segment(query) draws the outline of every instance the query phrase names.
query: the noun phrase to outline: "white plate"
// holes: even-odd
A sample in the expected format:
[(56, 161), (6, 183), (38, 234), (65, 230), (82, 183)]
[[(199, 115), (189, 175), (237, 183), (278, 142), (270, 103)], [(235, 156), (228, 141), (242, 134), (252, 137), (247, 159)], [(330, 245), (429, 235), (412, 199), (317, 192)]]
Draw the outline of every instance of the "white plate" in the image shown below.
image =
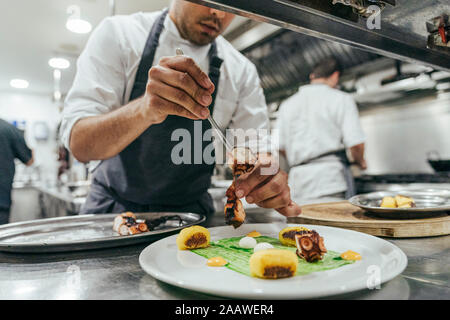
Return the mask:
[[(407, 257), (399, 248), (388, 242), (376, 237), (354, 231), (323, 226), (301, 225), (316, 230), (324, 238), (327, 249), (339, 252), (350, 250), (356, 251), (362, 255), (362, 260), (336, 269), (312, 273), (307, 275), (275, 280), (266, 280), (249, 277), (223, 267), (207, 267), (206, 259), (192, 252), (178, 250), (176, 243), (176, 235), (165, 238), (154, 243), (145, 248), (140, 255), (139, 260), (141, 267), (154, 278), (172, 285), (209, 294), (227, 297), (250, 299), (285, 299), (314, 298), (346, 293), (367, 288), (378, 283), (383, 283), (392, 279), (401, 273), (407, 266)], [(276, 224), (245, 224), (236, 230), (229, 226), (210, 228), (211, 240), (214, 241), (225, 238), (244, 235), (253, 230), (259, 231), (263, 235), (278, 238), (279, 228)]]

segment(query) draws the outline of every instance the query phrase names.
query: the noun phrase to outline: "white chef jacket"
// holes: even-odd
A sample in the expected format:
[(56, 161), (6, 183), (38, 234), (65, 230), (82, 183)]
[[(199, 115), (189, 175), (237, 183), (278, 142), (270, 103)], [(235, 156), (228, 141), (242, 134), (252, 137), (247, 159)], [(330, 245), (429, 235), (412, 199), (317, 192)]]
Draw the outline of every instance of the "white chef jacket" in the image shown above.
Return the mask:
[(299, 203), (304, 203), (308, 200), (346, 191), (347, 187), (343, 172), (344, 166), (336, 156), (327, 156), (317, 161), (298, 166), (297, 165), (324, 154), (357, 145), (365, 141), (365, 136), (359, 121), (359, 117), (357, 107), (352, 97), (348, 94), (332, 88), (324, 84), (310, 84), (300, 88), (298, 92), (286, 100), (280, 107), (278, 119), (279, 141), (280, 149), (286, 151), (288, 163), (290, 167), (289, 178), (293, 199)]
[[(103, 20), (92, 34), (77, 62), (77, 71), (73, 85), (66, 98), (63, 114), (61, 129), (61, 136), (65, 146), (69, 148), (70, 133), (74, 124), (82, 118), (104, 114), (120, 107), (128, 103), (138, 68), (148, 36), (153, 24), (162, 11), (149, 13), (138, 13), (130, 15), (109, 17)], [(213, 114), (214, 118), (222, 130), (242, 128), (246, 130), (250, 128), (269, 130), (269, 124), (268, 111), (256, 68), (252, 63), (221, 36), (216, 38), (218, 56), (224, 60), (222, 66)], [(159, 44), (155, 54), (153, 65), (157, 65), (160, 59), (165, 56), (174, 56), (176, 48), (181, 48), (184, 54), (193, 58), (207, 75), (209, 70), (209, 60), (208, 53), (211, 45), (198, 46), (182, 38), (174, 22), (167, 16), (164, 23), (164, 29), (160, 37)], [(268, 135), (261, 134), (259, 138), (265, 141), (259, 141), (261, 145), (267, 145)]]

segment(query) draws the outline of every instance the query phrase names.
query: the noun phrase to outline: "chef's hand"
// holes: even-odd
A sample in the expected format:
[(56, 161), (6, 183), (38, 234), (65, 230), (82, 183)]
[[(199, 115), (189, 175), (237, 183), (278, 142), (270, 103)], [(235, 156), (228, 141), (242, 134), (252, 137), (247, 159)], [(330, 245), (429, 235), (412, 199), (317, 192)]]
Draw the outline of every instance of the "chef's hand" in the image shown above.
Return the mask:
[(176, 115), (195, 120), (202, 119), (206, 119), (209, 115), (209, 109), (207, 108), (212, 102), (212, 93), (215, 89), (213, 84), (209, 78), (192, 59), (186, 56), (162, 57), (157, 66), (152, 67), (149, 71), (145, 94), (143, 98), (143, 102), (148, 111), (147, 114), (152, 124), (157, 124), (162, 122), (166, 119), (168, 115)]
[(235, 181), (236, 195), (239, 198), (244, 198), (249, 203), (254, 203), (263, 208), (270, 208), (274, 209), (285, 216), (297, 216), (301, 213), (301, 209), (296, 203), (291, 200), (290, 189), (288, 185), (288, 177), (287, 173), (281, 170), (273, 157), (267, 154), (260, 154), (254, 169), (249, 173), (242, 175)]
[(367, 164), (364, 158), (358, 165), (359, 165), (359, 166), (362, 170), (366, 170), (367, 168)]

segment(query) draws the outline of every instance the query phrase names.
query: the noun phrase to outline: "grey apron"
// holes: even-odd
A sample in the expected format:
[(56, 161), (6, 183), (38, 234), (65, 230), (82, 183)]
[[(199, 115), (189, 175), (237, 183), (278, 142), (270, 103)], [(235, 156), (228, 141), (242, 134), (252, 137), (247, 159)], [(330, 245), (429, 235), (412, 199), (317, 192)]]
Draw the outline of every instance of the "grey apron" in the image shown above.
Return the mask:
[[(198, 132), (194, 132), (194, 121), (183, 117), (169, 115), (165, 121), (156, 125), (152, 125), (118, 155), (101, 162), (94, 172), (91, 187), (85, 204), (81, 210), (81, 214), (94, 213), (115, 213), (127, 211), (144, 212), (170, 211), (175, 212), (191, 212), (209, 215), (214, 214), (214, 208), (211, 196), (207, 192), (210, 187), (214, 164), (194, 164), (194, 148), (191, 148), (191, 164), (174, 164), (171, 159), (172, 148), (181, 141), (172, 141), (171, 136), (174, 130), (182, 128), (189, 131), (192, 140), (196, 134), (198, 140)], [(166, 8), (154, 24), (148, 37), (129, 101), (139, 98), (145, 93), (148, 76), (148, 71), (152, 66), (155, 54), (164, 25), (168, 11)], [(217, 45), (213, 42), (208, 54), (210, 60), (209, 71), (209, 76), (215, 87), (210, 108), (212, 114), (217, 90), (219, 85), (220, 67), (223, 61), (217, 56)], [(202, 125), (202, 131), (212, 128), (207, 120), (200, 120)], [(211, 141), (203, 141), (203, 132), (201, 133), (202, 152)]]

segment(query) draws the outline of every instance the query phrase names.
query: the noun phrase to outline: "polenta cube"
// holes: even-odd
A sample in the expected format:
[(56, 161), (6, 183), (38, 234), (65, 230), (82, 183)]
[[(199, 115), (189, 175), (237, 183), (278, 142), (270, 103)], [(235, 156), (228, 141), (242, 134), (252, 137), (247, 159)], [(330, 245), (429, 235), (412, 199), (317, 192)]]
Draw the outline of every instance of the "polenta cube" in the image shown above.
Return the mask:
[(412, 198), (400, 195), (396, 195), (395, 198), (396, 203), (399, 208), (408, 208), (415, 207), (415, 204), (413, 199)]
[(292, 251), (280, 249), (268, 249), (266, 250), (258, 251), (252, 254), (250, 258), (250, 271), (252, 276), (265, 279), (276, 279), (290, 277), (294, 276), (297, 271), (298, 259), (296, 254)]
[(209, 230), (201, 226), (190, 226), (192, 227), (185, 228), (179, 233), (176, 239), (177, 247), (178, 245), (179, 250), (188, 250), (208, 247), (210, 242), (210, 234)]
[(279, 232), (279, 240), (283, 245), (287, 246), (291, 246), (295, 247), (296, 246), (295, 235), (297, 232), (304, 231), (309, 231), (309, 229), (299, 226), (295, 226), (297, 227), (287, 227), (283, 229)]
[(394, 197), (386, 196), (388, 197), (384, 197), (382, 200), (380, 207), (387, 208), (396, 208), (397, 206), (396, 201)]

